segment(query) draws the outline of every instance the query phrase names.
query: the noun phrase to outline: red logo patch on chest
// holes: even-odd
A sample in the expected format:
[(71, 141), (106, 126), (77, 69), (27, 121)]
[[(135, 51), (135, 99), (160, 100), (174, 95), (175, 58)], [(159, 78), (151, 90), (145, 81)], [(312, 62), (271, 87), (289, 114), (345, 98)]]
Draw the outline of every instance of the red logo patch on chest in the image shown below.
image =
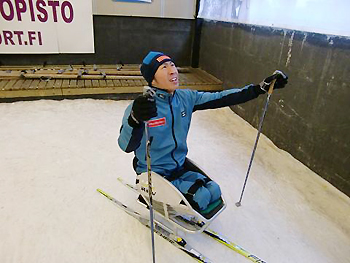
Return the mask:
[(148, 121), (148, 127), (153, 127), (164, 126), (166, 123), (166, 118), (164, 117), (162, 118)]

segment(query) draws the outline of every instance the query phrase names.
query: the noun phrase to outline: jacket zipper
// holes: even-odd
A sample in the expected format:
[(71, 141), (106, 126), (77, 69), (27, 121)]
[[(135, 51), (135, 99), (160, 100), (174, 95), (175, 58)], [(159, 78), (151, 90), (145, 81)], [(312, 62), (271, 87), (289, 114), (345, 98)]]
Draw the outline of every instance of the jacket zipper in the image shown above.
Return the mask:
[(176, 165), (176, 170), (179, 166), (179, 163), (177, 162), (175, 158), (174, 153), (176, 150), (178, 146), (177, 143), (175, 135), (174, 126), (174, 116), (171, 102), (171, 98), (169, 96), (169, 104), (171, 112), (172, 118), (172, 135), (175, 143), (175, 147), (171, 153), (172, 159), (175, 161)]

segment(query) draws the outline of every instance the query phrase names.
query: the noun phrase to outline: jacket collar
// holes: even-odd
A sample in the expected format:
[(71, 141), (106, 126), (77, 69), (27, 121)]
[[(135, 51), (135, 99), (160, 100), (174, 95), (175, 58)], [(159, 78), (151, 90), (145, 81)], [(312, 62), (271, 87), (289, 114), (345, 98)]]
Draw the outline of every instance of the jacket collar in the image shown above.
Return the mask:
[(174, 94), (171, 94), (169, 93), (165, 90), (152, 86), (152, 87), (155, 91), (156, 92), (156, 96), (161, 99), (167, 100), (168, 98), (172, 98), (176, 91), (175, 89)]

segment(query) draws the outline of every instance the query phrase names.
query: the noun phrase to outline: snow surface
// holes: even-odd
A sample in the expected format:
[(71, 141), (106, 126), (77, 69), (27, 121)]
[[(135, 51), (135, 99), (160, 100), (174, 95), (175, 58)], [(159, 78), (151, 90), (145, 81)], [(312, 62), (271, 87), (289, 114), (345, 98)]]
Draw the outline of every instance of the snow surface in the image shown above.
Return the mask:
[[(20, 102), (0, 105), (0, 263), (60, 263), (69, 262), (80, 263), (151, 262), (150, 231), (137, 221), (119, 209), (97, 192), (95, 188), (101, 188), (123, 202), (135, 204), (136, 195), (118, 182), (118, 176), (133, 183), (135, 176), (130, 164), (134, 154), (123, 153), (116, 144), (123, 113), (130, 101), (89, 100), (80, 100)], [(220, 184), (228, 205), (227, 209), (212, 223), (211, 228), (220, 232), (249, 251), (268, 262), (345, 263), (350, 261), (350, 199), (284, 151), (279, 149), (265, 136), (261, 137), (241, 207), (237, 208), (235, 204), (239, 198), (257, 131), (228, 108), (198, 112), (194, 114), (188, 141), (189, 147), (189, 156)], [(204, 236), (187, 235), (186, 240), (216, 262), (251, 262), (245, 258)], [(156, 262), (196, 262), (156, 235)]]

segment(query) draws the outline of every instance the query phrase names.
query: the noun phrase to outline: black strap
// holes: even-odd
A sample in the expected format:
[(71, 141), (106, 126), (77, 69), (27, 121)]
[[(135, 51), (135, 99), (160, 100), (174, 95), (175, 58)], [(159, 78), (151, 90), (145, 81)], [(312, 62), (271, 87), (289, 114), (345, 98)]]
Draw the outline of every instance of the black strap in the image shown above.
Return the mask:
[(189, 188), (186, 194), (189, 195), (194, 196), (198, 189), (203, 186), (210, 181), (212, 180), (208, 178), (203, 178), (205, 179), (197, 179), (193, 185)]
[(197, 202), (193, 200), (193, 198), (195, 194), (198, 190), (198, 189), (206, 184), (212, 180), (207, 177), (203, 179), (197, 179), (193, 185), (189, 188), (186, 194), (184, 194), (185, 197), (189, 202), (195, 210), (200, 211), (200, 208)]

